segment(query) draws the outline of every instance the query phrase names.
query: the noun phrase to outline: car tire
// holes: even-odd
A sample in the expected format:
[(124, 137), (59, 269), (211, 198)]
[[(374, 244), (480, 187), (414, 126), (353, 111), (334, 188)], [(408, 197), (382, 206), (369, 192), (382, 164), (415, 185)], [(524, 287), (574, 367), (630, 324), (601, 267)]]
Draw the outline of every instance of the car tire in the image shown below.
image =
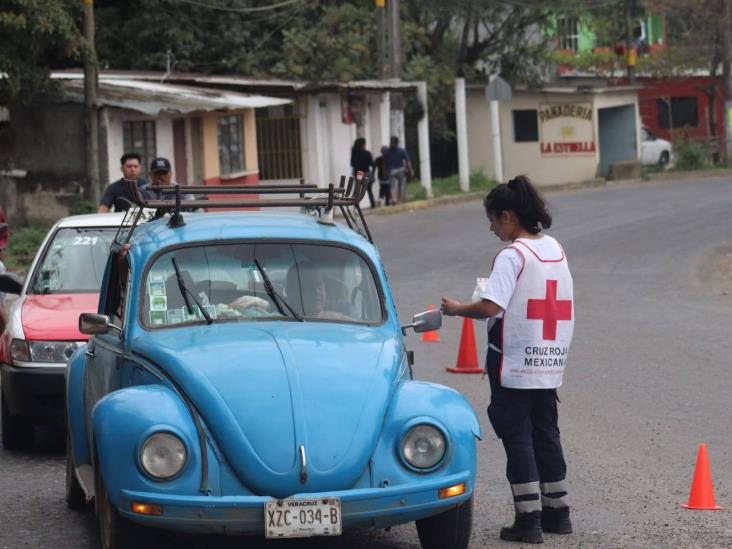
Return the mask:
[(659, 167), (663, 168), (669, 164), (670, 159), (670, 155), (668, 151), (663, 151), (660, 156), (659, 159), (658, 163)]
[(100, 539), (102, 549), (129, 549), (137, 546), (139, 537), (137, 525), (121, 516), (118, 511), (110, 501), (99, 470), (95, 466), (95, 507), (98, 520)]
[(468, 549), (472, 530), (473, 500), (472, 495), (468, 500), (457, 506), (440, 514), (416, 521), (418, 535), (422, 549)]
[(35, 424), (33, 420), (25, 417), (12, 415), (7, 406), (4, 396), (0, 394), (0, 412), (2, 416), (2, 420), (1, 424), (2, 430), (2, 439), (3, 445), (6, 450), (20, 450), (32, 447), (34, 440), (34, 430)]
[(81, 510), (85, 508), (87, 503), (86, 496), (77, 478), (74, 470), (73, 455), (70, 439), (69, 429), (67, 425), (66, 452), (66, 471), (65, 498), (67, 505), (70, 509), (77, 510)]

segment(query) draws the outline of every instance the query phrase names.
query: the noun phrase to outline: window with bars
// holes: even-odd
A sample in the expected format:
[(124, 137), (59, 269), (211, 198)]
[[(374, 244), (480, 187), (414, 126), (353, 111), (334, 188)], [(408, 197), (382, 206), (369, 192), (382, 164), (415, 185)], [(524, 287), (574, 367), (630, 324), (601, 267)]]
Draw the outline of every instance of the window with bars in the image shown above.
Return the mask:
[(124, 153), (136, 152), (142, 157), (142, 173), (146, 172), (152, 161), (156, 156), (156, 130), (155, 121), (149, 120), (145, 121), (123, 121), (123, 135)]
[(243, 120), (241, 115), (229, 115), (219, 119), (217, 127), (220, 170), (220, 175), (227, 175), (243, 171), (245, 167), (244, 158)]
[(579, 48), (579, 20), (575, 17), (560, 17), (557, 21), (557, 32), (559, 44), (559, 49), (564, 50), (569, 50), (573, 52), (577, 52)]
[(300, 131), (300, 117), (293, 105), (285, 105), (260, 109), (256, 111), (257, 120), (256, 124), (257, 134), (258, 161), (261, 180), (301, 179), (303, 175), (302, 169)]

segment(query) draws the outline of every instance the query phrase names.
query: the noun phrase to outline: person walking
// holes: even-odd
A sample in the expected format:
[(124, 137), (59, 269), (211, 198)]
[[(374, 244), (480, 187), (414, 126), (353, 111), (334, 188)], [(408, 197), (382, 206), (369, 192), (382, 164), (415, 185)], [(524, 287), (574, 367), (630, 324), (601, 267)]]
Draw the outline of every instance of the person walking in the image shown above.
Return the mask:
[(501, 529), (500, 538), (509, 541), (542, 543), (544, 532), (567, 534), (572, 532), (565, 463), (558, 426), (557, 389), (561, 385), (574, 325), (573, 282), (563, 248), (554, 238), (543, 233), (553, 222), (543, 200), (526, 176), (520, 176), (493, 189), (483, 201), (492, 232), (502, 241), (511, 243), (495, 256), (489, 279), (478, 279), (477, 301), (466, 305), (447, 297), (442, 298), (441, 309), (444, 314), (479, 319), (489, 318), (486, 370), (492, 392), (487, 414), (497, 436), (502, 440), (507, 457), (506, 473), (513, 495), (515, 511), (514, 524)]
[(136, 180), (141, 193), (145, 198), (153, 198), (146, 189), (148, 183), (144, 178), (140, 177), (141, 167), (141, 156), (137, 153), (132, 152), (123, 154), (120, 160), (121, 165), (120, 168), (123, 174), (123, 178), (109, 184), (105, 190), (101, 199), (98, 209), (98, 213), (105, 213), (111, 211), (113, 206), (116, 212), (128, 210), (133, 204), (133, 198), (124, 185), (123, 179)]
[(390, 145), (384, 155), (391, 185), (392, 199), (392, 203), (398, 204), (406, 201), (406, 189), (407, 175), (410, 179), (415, 176), (411, 160), (407, 151), (403, 148), (399, 147), (399, 138), (393, 135), (390, 140)]
[(357, 172), (361, 171), (365, 174), (364, 176), (367, 180), (367, 190), (371, 207), (372, 208), (376, 207), (372, 189), (372, 185), (374, 180), (372, 170), (374, 163), (372, 155), (366, 148), (366, 141), (364, 137), (359, 137), (354, 142), (351, 152), (351, 157), (350, 162), (352, 169), (352, 174), (355, 178)]
[(391, 205), (391, 183), (388, 174), (388, 169), (386, 165), (385, 153), (389, 148), (386, 146), (381, 146), (381, 155), (374, 160), (375, 171), (379, 184), (379, 203), (382, 203), (387, 206)]

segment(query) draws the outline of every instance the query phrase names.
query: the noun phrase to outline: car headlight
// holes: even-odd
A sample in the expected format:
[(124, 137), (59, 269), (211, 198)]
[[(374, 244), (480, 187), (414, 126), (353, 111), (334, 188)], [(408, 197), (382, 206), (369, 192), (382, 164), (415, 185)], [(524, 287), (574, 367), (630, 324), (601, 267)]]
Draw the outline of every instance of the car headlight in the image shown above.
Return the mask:
[(186, 462), (187, 454), (184, 443), (178, 436), (168, 432), (160, 432), (154, 434), (147, 438), (142, 447), (140, 454), (140, 462), (144, 471), (155, 480), (167, 480), (178, 474), (183, 468)]
[(73, 354), (83, 342), (67, 341), (28, 341), (29, 353), (31, 362), (66, 363), (70, 359)]
[(439, 464), (445, 454), (446, 448), (446, 442), (445, 437), (440, 430), (433, 426), (425, 424), (420, 424), (410, 429), (402, 439), (401, 448), (402, 455), (408, 464), (418, 469), (429, 469)]

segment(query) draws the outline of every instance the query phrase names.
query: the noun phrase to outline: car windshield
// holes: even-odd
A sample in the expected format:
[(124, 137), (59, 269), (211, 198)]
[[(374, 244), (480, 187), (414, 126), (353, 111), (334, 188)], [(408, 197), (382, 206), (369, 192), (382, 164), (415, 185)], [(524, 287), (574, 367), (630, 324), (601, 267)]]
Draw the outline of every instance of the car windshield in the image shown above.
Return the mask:
[(57, 230), (39, 262), (28, 290), (32, 294), (87, 293), (98, 293), (109, 253), (110, 246), (117, 229), (110, 227), (97, 227), (93, 228), (61, 228)]
[(191, 322), (206, 322), (198, 306), (206, 310), (213, 321), (281, 319), (312, 321), (319, 320), (374, 324), (383, 320), (382, 300), (369, 265), (358, 253), (346, 248), (329, 245), (274, 243), (243, 244), (209, 245), (181, 248), (163, 254), (150, 266), (144, 288), (142, 314), (143, 323), (149, 327), (164, 327)]

